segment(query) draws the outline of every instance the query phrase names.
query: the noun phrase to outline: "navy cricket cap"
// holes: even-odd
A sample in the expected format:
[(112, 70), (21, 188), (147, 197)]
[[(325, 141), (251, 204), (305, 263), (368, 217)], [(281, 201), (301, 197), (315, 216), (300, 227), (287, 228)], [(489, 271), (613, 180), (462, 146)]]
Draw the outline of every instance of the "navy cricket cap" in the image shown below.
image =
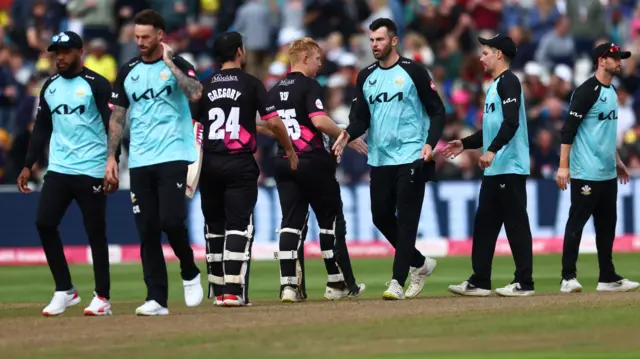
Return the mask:
[(47, 51), (52, 52), (62, 48), (73, 49), (83, 49), (83, 42), (81, 37), (77, 33), (70, 31), (65, 31), (53, 36), (51, 45), (48, 47)]
[(512, 59), (516, 56), (517, 50), (516, 46), (513, 40), (508, 36), (499, 34), (489, 39), (478, 37), (479, 42), (484, 45), (494, 48), (501, 51), (504, 55), (510, 59)]
[(595, 64), (600, 58), (612, 57), (611, 58), (627, 59), (631, 56), (631, 52), (627, 51), (622, 51), (620, 47), (611, 42), (607, 42), (597, 46), (592, 51), (592, 59)]

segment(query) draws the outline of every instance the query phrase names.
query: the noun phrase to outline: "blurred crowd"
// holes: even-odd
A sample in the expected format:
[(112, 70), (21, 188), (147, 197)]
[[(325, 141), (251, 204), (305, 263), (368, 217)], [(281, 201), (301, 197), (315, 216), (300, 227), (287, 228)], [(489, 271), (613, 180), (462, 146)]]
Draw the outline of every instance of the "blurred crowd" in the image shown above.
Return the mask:
[[(166, 42), (195, 66), (202, 79), (217, 69), (211, 49), (215, 34), (234, 29), (244, 35), (248, 58), (247, 71), (263, 80), (268, 90), (290, 69), (286, 51), (289, 43), (303, 36), (312, 36), (323, 48), (323, 67), (317, 78), (324, 90), (325, 106), (330, 116), (338, 123), (347, 124), (350, 102), (354, 95), (356, 77), (359, 69), (373, 62), (367, 32), (369, 24), (376, 18), (387, 17), (397, 22), (400, 30), (399, 53), (428, 67), (447, 110), (447, 122), (439, 148), (448, 141), (469, 135), (480, 128), (485, 91), (493, 79), (484, 74), (478, 60), (479, 52), (477, 36), (490, 37), (499, 32), (509, 34), (518, 46), (518, 54), (511, 66), (522, 81), (528, 118), (533, 177), (554, 178), (559, 160), (559, 135), (573, 89), (594, 73), (588, 52), (598, 43), (611, 41), (633, 52), (632, 58), (624, 62), (623, 73), (614, 81), (619, 99), (618, 140), (622, 157), (634, 173), (640, 174), (640, 127), (636, 120), (640, 112), (640, 83), (636, 72), (640, 63), (640, 1), (634, 0), (0, 0), (0, 183), (14, 183), (24, 161), (37, 106), (39, 90), (44, 80), (55, 72), (54, 59), (46, 50), (52, 36), (62, 30), (79, 32), (85, 40), (85, 65), (114, 82), (119, 65), (138, 55), (131, 21), (138, 11), (152, 7), (165, 18), (167, 26)], [(440, 179), (478, 179), (482, 174), (477, 165), (478, 151), (468, 151), (454, 160), (437, 157)], [(339, 178), (345, 184), (367, 181), (369, 170), (364, 156), (348, 150), (341, 159)], [(262, 170), (261, 183), (272, 186), (274, 139), (259, 137), (257, 158)], [(127, 139), (125, 135), (122, 171), (126, 176)], [(46, 158), (37, 163), (41, 170), (46, 170)]]

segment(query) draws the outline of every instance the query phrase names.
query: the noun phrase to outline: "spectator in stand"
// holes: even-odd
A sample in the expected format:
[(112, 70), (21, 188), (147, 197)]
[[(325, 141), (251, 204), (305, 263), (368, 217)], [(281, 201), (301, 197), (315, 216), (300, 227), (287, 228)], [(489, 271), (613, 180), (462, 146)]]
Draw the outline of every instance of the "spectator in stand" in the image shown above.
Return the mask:
[(560, 15), (559, 11), (556, 5), (556, 0), (535, 0), (535, 7), (531, 8), (528, 13), (528, 26), (532, 35), (532, 43), (536, 46), (539, 44), (543, 36), (552, 31), (555, 26), (557, 19)]
[(115, 0), (114, 8), (115, 10), (115, 24), (117, 29), (121, 29), (125, 24), (132, 22), (135, 15), (139, 12), (150, 7), (148, 0)]
[(562, 64), (557, 66), (556, 66), (553, 74), (550, 78), (548, 87), (550, 96), (557, 98), (568, 104), (570, 101), (573, 91), (573, 78), (572, 69), (566, 65)]
[(525, 32), (522, 27), (518, 26), (513, 26), (508, 31), (509, 37), (511, 37), (517, 47), (517, 54), (511, 63), (511, 70), (522, 70), (527, 62), (532, 61), (534, 57), (535, 51), (535, 45), (531, 41), (530, 35), (528, 31)]
[(0, 184), (5, 184), (5, 172), (7, 152), (11, 146), (10, 140), (11, 141), (10, 137), (6, 130), (0, 128)]
[(613, 5), (612, 3), (607, 9), (606, 23), (607, 35), (610, 40), (615, 43), (620, 44), (624, 44), (628, 42), (629, 31), (630, 24), (630, 20), (624, 16), (622, 4)]
[(594, 46), (594, 41), (600, 37), (606, 36), (606, 12), (600, 0), (566, 0), (566, 15), (571, 19), (571, 34), (574, 38), (577, 55), (589, 55)]
[(233, 25), (233, 29), (243, 34), (246, 51), (246, 72), (260, 79), (265, 77), (267, 69), (272, 57), (270, 52), (272, 35), (276, 27), (270, 14), (270, 8), (260, 0), (248, 0), (244, 5), (239, 8), (235, 21)]
[(574, 61), (575, 46), (574, 39), (569, 33), (571, 23), (569, 18), (565, 16), (561, 16), (556, 21), (554, 30), (544, 35), (539, 45), (535, 55), (536, 61), (547, 68), (552, 68), (558, 64), (572, 65)]
[(475, 28), (479, 30), (489, 29), (490, 30), (497, 30), (501, 19), (501, 13), (503, 9), (503, 0), (458, 0), (458, 3), (465, 6), (472, 19), (474, 20)]
[(165, 21), (165, 33), (170, 34), (191, 24), (195, 23), (198, 7), (199, 0), (148, 0), (151, 7), (161, 15)]
[[(86, 43), (95, 38), (104, 38), (108, 43), (112, 43), (115, 39), (115, 26), (116, 24), (114, 10), (115, 0), (69, 0), (67, 7), (70, 17), (75, 20), (75, 28), (82, 37)], [(113, 51), (116, 49), (110, 49)]]
[(628, 90), (624, 82), (620, 81), (615, 87), (618, 98), (618, 115), (617, 138), (618, 145), (622, 144), (625, 133), (636, 125), (636, 115), (633, 108), (634, 100), (630, 95)]
[(542, 128), (537, 132), (535, 144), (533, 147), (531, 162), (531, 177), (537, 178), (554, 179), (559, 163), (558, 143), (554, 139), (551, 131), (545, 128)]
[(306, 28), (306, 35), (316, 39), (325, 39), (331, 32), (339, 30), (340, 19), (344, 16), (344, 5), (341, 0), (310, 0), (305, 2), (306, 4), (304, 21)]
[(435, 56), (430, 46), (429, 47), (425, 38), (419, 34), (415, 32), (410, 32), (406, 34), (403, 40), (403, 50), (402, 56), (403, 56), (429, 67), (434, 64)]
[(115, 82), (117, 74), (118, 67), (114, 57), (106, 52), (108, 46), (105, 40), (101, 38), (97, 38), (90, 41), (88, 48), (88, 53), (84, 60), (85, 67), (103, 76), (112, 84)]
[(118, 41), (119, 47), (118, 64), (126, 64), (130, 60), (135, 57), (139, 55), (139, 52), (135, 37), (134, 31), (134, 27), (133, 22), (125, 25), (121, 28), (119, 37)]
[(46, 44), (50, 41), (51, 37), (56, 30), (52, 23), (48, 11), (48, 4), (46, 0), (38, 0), (22, 1), (18, 0), (13, 3), (11, 24), (10, 37), (13, 42), (29, 66), (33, 66), (40, 56), (40, 53), (46, 50)]

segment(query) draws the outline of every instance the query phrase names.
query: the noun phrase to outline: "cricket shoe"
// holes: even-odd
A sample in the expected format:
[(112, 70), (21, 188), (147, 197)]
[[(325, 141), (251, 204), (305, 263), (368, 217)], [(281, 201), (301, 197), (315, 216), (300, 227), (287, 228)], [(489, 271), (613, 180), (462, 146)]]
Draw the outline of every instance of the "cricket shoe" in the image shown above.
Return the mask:
[(404, 300), (405, 298), (404, 292), (402, 286), (400, 286), (397, 280), (394, 279), (387, 283), (388, 287), (389, 286), (387, 290), (383, 292), (382, 296), (384, 300)]
[(568, 280), (564, 279), (562, 280), (561, 285), (560, 291), (563, 293), (574, 293), (581, 292), (582, 290), (582, 285), (574, 278)]
[(159, 304), (154, 300), (150, 300), (145, 302), (142, 306), (138, 307), (135, 312), (137, 316), (161, 316), (168, 315), (169, 313), (168, 309), (164, 307)]
[(223, 297), (223, 302), (222, 306), (227, 307), (239, 307), (250, 306), (252, 305), (251, 301), (245, 302), (244, 298), (241, 296), (233, 294), (225, 294)]
[(431, 275), (434, 271), (437, 265), (437, 261), (429, 257), (425, 257), (425, 261), (422, 267), (417, 268), (412, 266), (410, 269), (410, 283), (408, 288), (405, 293), (406, 298), (413, 298), (417, 296), (423, 290), (425, 279)]
[(512, 283), (502, 288), (496, 288), (496, 292), (499, 296), (510, 297), (516, 297), (531, 296), (536, 292), (533, 290), (526, 290), (521, 287), (519, 283)]
[(451, 285), (447, 288), (451, 293), (464, 296), (468, 296), (485, 297), (491, 295), (491, 290), (479, 288), (475, 286), (467, 281), (463, 281), (460, 285)]
[(214, 300), (214, 306), (224, 306), (224, 302), (223, 297), (221, 294), (220, 296), (216, 296)]
[(111, 304), (109, 300), (94, 293), (94, 296), (89, 306), (84, 309), (84, 316), (103, 316), (112, 315)]
[(184, 292), (185, 303), (187, 307), (194, 307), (198, 306), (202, 302), (204, 295), (203, 290), (200, 279), (200, 273), (195, 278), (187, 281), (183, 280), (183, 284)]
[(358, 284), (358, 291), (352, 291), (347, 288), (342, 289), (338, 289), (329, 287), (326, 287), (325, 291), (324, 298), (328, 300), (339, 300), (345, 298), (355, 298), (360, 296), (366, 289), (365, 284)]
[(55, 291), (52, 299), (50, 303), (43, 309), (42, 314), (45, 316), (54, 316), (62, 314), (67, 308), (80, 303), (81, 299), (78, 293), (75, 289), (68, 291)]
[(302, 301), (298, 294), (298, 290), (295, 289), (289, 286), (285, 286), (282, 291), (281, 296), (281, 301), (284, 303), (293, 303), (297, 302)]
[(623, 292), (634, 291), (640, 287), (640, 283), (627, 280), (628, 279), (622, 279), (615, 282), (604, 283), (606, 282), (599, 282), (597, 286), (596, 290), (600, 292)]

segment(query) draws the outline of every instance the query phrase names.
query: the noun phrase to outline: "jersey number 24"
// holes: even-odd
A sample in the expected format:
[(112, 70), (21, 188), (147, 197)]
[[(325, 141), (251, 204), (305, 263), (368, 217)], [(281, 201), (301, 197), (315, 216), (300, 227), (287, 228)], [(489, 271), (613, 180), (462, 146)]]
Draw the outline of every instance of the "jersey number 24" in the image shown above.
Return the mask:
[(213, 122), (210, 127), (208, 134), (209, 140), (223, 140), (226, 132), (230, 133), (229, 139), (239, 139), (240, 130), (239, 119), (239, 107), (232, 107), (227, 118), (223, 109), (219, 108), (211, 108), (208, 113), (209, 120)]

